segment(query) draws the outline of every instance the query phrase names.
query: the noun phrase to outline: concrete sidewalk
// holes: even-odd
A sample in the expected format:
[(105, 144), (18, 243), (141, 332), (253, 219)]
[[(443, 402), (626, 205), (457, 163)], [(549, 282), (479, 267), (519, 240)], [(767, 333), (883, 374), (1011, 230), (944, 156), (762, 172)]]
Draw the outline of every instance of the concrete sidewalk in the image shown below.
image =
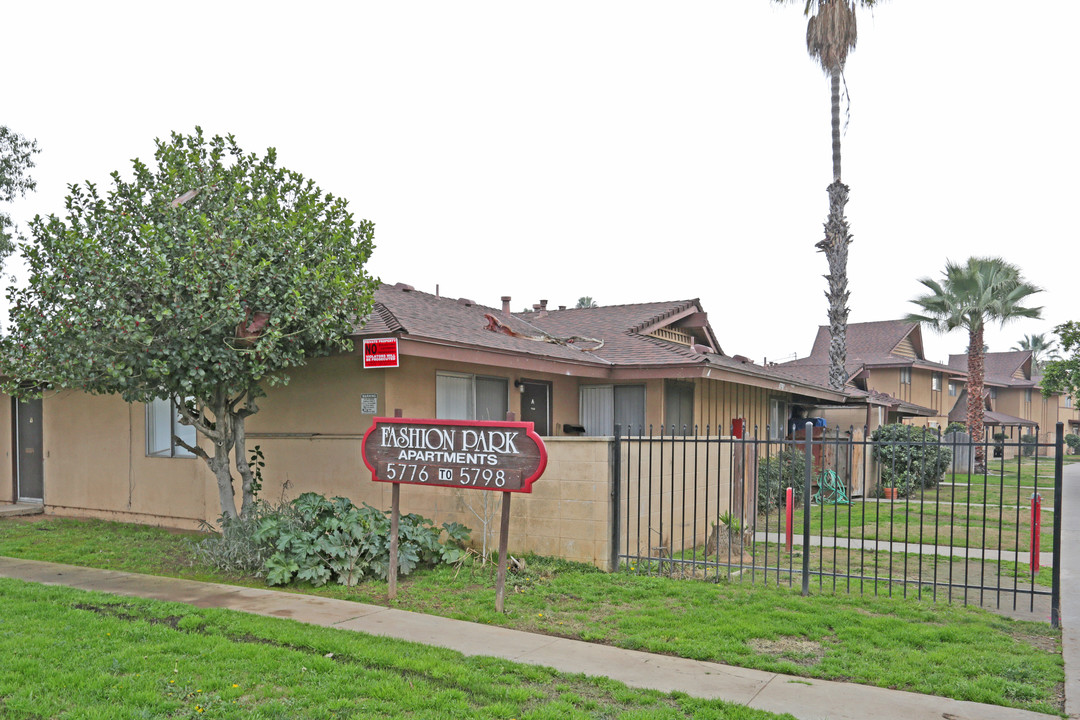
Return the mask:
[(546, 666), (565, 672), (608, 677), (634, 687), (683, 692), (696, 697), (721, 699), (776, 713), (789, 713), (801, 720), (942, 720), (1050, 720), (1056, 716), (860, 685), (804, 678), (629, 650), (346, 601), (298, 594), (0, 557), (0, 576), (116, 594), (187, 603), (199, 607), (223, 608), (450, 648), (466, 655), (494, 656), (521, 663)]
[[(929, 556), (950, 557), (963, 560), (1000, 561), (1026, 563), (1030, 563), (1030, 553), (1026, 551), (1016, 551), (929, 544), (907, 543), (900, 541), (852, 538), (812, 535), (809, 543), (813, 547), (835, 548), (873, 552), (902, 553)], [(754, 534), (754, 542), (768, 542), (778, 546), (785, 543), (784, 533), (770, 532), (758, 532)], [(1045, 567), (1052, 566), (1053, 552), (1039, 552), (1040, 564)], [(802, 532), (793, 534), (793, 547), (802, 548)]]
[(1080, 463), (1074, 463), (1064, 467), (1062, 498), (1056, 502), (1061, 509), (1061, 523), (1062, 527), (1060, 577), (1062, 591), (1061, 606), (1062, 645), (1065, 668), (1065, 679), (1066, 713), (1070, 719), (1080, 720), (1080, 552), (1076, 552), (1080, 545)]

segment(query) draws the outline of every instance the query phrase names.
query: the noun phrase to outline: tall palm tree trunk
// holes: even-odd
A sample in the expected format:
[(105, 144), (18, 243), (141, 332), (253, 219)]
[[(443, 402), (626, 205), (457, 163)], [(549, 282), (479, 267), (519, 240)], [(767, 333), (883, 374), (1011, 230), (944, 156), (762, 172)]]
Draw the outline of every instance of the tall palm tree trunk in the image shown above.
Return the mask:
[(975, 445), (975, 472), (982, 473), (985, 469), (985, 448), (983, 443), (984, 427), (983, 423), (984, 411), (983, 401), (984, 385), (984, 376), (983, 329), (981, 325), (977, 328), (969, 330), (968, 369), (967, 391), (968, 395), (967, 418), (967, 427)]
[(841, 71), (840, 67), (835, 67), (830, 71), (831, 89), (831, 114), (832, 148), (833, 181), (838, 183), (841, 179), (841, 144), (840, 121), (840, 79)]
[(825, 226), (825, 239), (817, 243), (816, 247), (825, 253), (830, 272), (825, 276), (829, 287), (826, 294), (829, 303), (828, 316), (830, 328), (829, 369), (829, 387), (835, 390), (843, 390), (847, 380), (846, 363), (846, 332), (849, 310), (847, 303), (849, 296), (847, 277), (848, 248), (851, 238), (844, 210), (849, 197), (849, 189), (841, 180), (840, 105), (840, 68), (836, 67), (831, 73), (832, 113), (832, 149), (833, 181), (827, 188), (829, 199), (829, 213)]

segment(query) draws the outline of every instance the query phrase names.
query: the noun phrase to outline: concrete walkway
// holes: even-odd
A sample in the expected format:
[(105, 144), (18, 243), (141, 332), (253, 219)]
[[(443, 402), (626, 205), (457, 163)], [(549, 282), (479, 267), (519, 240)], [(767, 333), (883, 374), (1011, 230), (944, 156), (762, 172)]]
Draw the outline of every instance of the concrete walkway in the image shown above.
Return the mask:
[[(923, 544), (884, 540), (851, 538), (812, 535), (809, 542), (812, 547), (838, 548), (876, 552), (904, 553), (928, 556), (936, 555), (967, 560), (1002, 561), (1025, 563), (1030, 563), (1030, 553), (1026, 551), (1019, 551), (973, 548), (944, 545)], [(783, 534), (758, 532), (754, 536), (755, 542), (768, 542), (781, 545), (785, 542)], [(1048, 567), (1052, 565), (1052, 552), (1039, 552), (1040, 566)], [(798, 532), (793, 535), (793, 547), (802, 547), (802, 533)]]
[(1062, 593), (1061, 622), (1063, 630), (1063, 653), (1065, 665), (1065, 677), (1066, 713), (1071, 720), (1080, 720), (1080, 552), (1076, 552), (1080, 545), (1080, 464), (1073, 463), (1064, 467), (1062, 499), (1057, 502), (1061, 509), (1062, 534), (1061, 543), (1061, 568), (1060, 573)]
[(0, 502), (0, 517), (9, 516), (34, 515), (43, 514), (44, 510), (43, 504), (39, 503), (16, 503)]
[[(801, 720), (942, 720), (1050, 720), (1056, 716), (853, 684), (810, 679), (629, 650), (346, 601), (306, 595), (6, 558), (0, 558), (0, 576), (116, 594), (187, 603), (200, 607), (224, 608), (412, 641), (456, 650), (466, 655), (494, 656), (521, 663), (546, 666), (565, 672), (608, 677), (634, 687), (683, 692), (696, 697), (721, 699), (776, 713), (789, 713)], [(1075, 679), (1077, 665), (1071, 668)]]

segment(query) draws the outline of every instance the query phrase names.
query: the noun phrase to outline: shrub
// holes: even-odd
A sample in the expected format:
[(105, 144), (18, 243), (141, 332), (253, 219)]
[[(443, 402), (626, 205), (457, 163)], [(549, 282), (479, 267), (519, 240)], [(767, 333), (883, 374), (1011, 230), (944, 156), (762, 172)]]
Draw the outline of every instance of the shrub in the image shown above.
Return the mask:
[(952, 451), (946, 446), (942, 446), (936, 434), (928, 429), (901, 424), (891, 424), (880, 427), (872, 433), (874, 459), (881, 463), (882, 473), (882, 486), (895, 487), (901, 495), (907, 495), (917, 488), (933, 488), (939, 481), (952, 462)]
[[(283, 585), (295, 580), (307, 581), (316, 587), (333, 580), (350, 587), (366, 577), (388, 578), (390, 520), (387, 513), (365, 504), (358, 508), (348, 498), (337, 497), (330, 499), (309, 491), (301, 495), (280, 512), (263, 519), (255, 532), (255, 541), (275, 549), (262, 568), (270, 585)], [(466, 554), (462, 546), (468, 539), (469, 529), (458, 523), (444, 523), (442, 529), (435, 528), (432, 521), (416, 514), (406, 514), (399, 517), (398, 572), (402, 575), (410, 574), (416, 567), (456, 562)], [(449, 538), (445, 544), (438, 542), (444, 528)]]
[(803, 452), (796, 450), (783, 450), (775, 456), (766, 458), (760, 462), (757, 475), (758, 487), (758, 508), (762, 511), (771, 507), (784, 508), (787, 487), (792, 487), (794, 502), (798, 505), (803, 495), (806, 464)]
[[(220, 534), (192, 543), (191, 550), (196, 560), (224, 572), (245, 575), (259, 575), (265, 562), (273, 553), (274, 549), (255, 540), (255, 532), (264, 519), (281, 511), (280, 507), (275, 508), (263, 500), (256, 500), (247, 516), (231, 518), (224, 515), (218, 516), (218, 525), (221, 529)], [(201, 530), (212, 532), (217, 528), (203, 521)]]
[(955, 432), (966, 433), (967, 429), (966, 424), (961, 422), (950, 422), (947, 427), (944, 434), (947, 434)]
[[(275, 508), (259, 500), (248, 518), (223, 520), (221, 535), (195, 543), (194, 552), (197, 558), (221, 570), (265, 576), (269, 585), (284, 585), (296, 580), (308, 581), (317, 587), (332, 581), (351, 586), (367, 577), (387, 578), (389, 569), (389, 540), (390, 520), (387, 514), (368, 505), (357, 507), (348, 498), (337, 497), (330, 499), (310, 491)], [(431, 521), (415, 513), (399, 517), (398, 570), (400, 575), (408, 574), (418, 567), (456, 562), (466, 555), (463, 545), (468, 539), (470, 530), (459, 523), (444, 523), (440, 530)], [(447, 534), (446, 543), (439, 542), (444, 529)]]
[(1025, 434), (1020, 437), (1020, 441), (1022, 446), (1022, 454), (1026, 457), (1030, 457), (1034, 455), (1037, 449), (1038, 437), (1032, 434)]
[(1064, 436), (1064, 440), (1067, 446), (1069, 447), (1073, 454), (1080, 454), (1080, 435), (1070, 433)]

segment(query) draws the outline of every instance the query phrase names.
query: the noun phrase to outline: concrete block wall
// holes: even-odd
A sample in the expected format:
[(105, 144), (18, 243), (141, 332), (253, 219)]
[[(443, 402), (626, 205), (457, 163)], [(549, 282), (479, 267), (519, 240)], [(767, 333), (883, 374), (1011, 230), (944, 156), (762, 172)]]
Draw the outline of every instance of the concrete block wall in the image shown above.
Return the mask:
[[(730, 511), (733, 505), (731, 445), (715, 441), (698, 443), (669, 438), (664, 440), (654, 439), (630, 440), (623, 444), (620, 514), (620, 553), (653, 557), (677, 555), (704, 544), (718, 516)], [(736, 481), (736, 492), (741, 484)]]

